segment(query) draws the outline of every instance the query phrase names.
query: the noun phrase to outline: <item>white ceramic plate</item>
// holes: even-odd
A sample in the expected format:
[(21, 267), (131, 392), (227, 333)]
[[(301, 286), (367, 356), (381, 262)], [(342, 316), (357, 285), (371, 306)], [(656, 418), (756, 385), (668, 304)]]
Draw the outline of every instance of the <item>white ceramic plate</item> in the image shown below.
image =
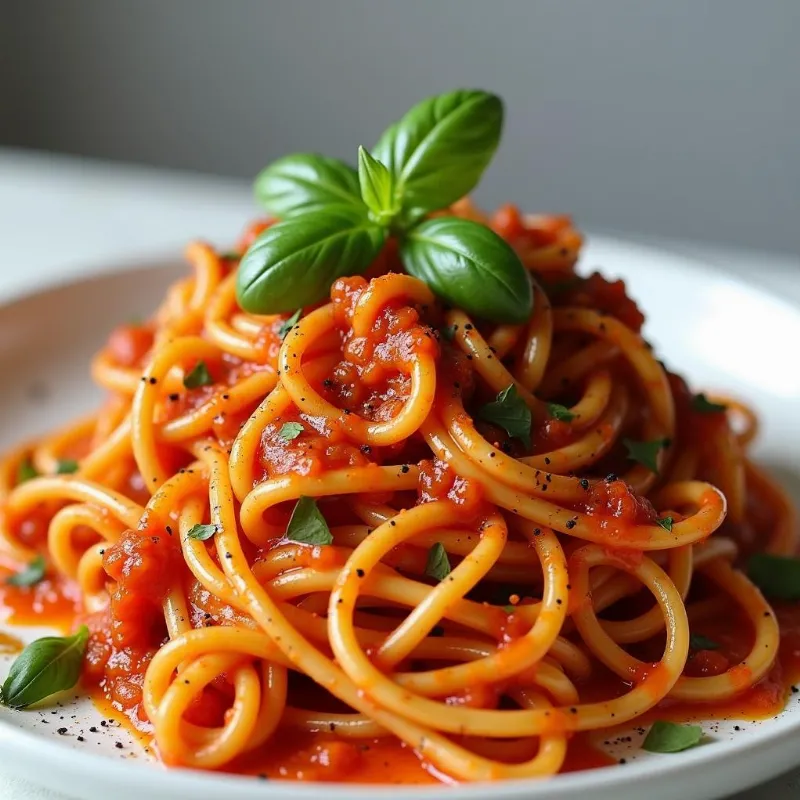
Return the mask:
[[(649, 800), (705, 800), (745, 789), (800, 763), (800, 701), (794, 698), (779, 718), (759, 723), (724, 722), (707, 725), (710, 743), (678, 755), (646, 754), (637, 749), (642, 736), (608, 749), (627, 764), (538, 782), (510, 782), (479, 786), (406, 788), (264, 782), (220, 774), (165, 769), (154, 764), (120, 727), (101, 725), (101, 717), (88, 701), (64, 704), (63, 708), (16, 713), (0, 708), (0, 762), (2, 768), (63, 793), (89, 800), (171, 800), (182, 796), (196, 800), (295, 800), (325, 796), (334, 800), (358, 798), (447, 798), (454, 800), (492, 796), (498, 800), (530, 798), (610, 800), (640, 794), (645, 783)], [(647, 315), (646, 334), (666, 361), (704, 389), (722, 389), (752, 401), (765, 422), (756, 454), (800, 497), (800, 369), (789, 353), (800, 341), (800, 310), (752, 287), (682, 258), (610, 240), (594, 241), (584, 261), (584, 271), (600, 266), (606, 274), (622, 276)], [(39, 433), (92, 408), (101, 396), (88, 377), (88, 361), (115, 323), (148, 313), (183, 267), (176, 265), (121, 270), (18, 300), (0, 309), (0, 374), (15, 377), (5, 382), (0, 413), (0, 446), (5, 447), (28, 435)], [(43, 634), (40, 629), (16, 632), (26, 639)], [(0, 676), (8, 667), (0, 663)]]

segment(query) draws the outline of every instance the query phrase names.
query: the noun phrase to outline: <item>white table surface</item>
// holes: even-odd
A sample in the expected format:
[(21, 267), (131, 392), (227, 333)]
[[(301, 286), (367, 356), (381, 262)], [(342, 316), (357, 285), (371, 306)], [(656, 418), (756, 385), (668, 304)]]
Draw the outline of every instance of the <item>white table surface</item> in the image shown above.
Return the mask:
[[(0, 300), (26, 293), (45, 285), (147, 259), (179, 254), (188, 240), (202, 237), (224, 248), (234, 241), (247, 221), (256, 213), (248, 184), (237, 180), (106, 163), (55, 155), (0, 149)], [(800, 258), (725, 247), (627, 234), (627, 238), (691, 256), (737, 273), (800, 304)], [(793, 773), (736, 796), (736, 800), (797, 798), (800, 794), (800, 769)], [(4, 800), (67, 800), (61, 796), (3, 774), (0, 765), (0, 797)]]

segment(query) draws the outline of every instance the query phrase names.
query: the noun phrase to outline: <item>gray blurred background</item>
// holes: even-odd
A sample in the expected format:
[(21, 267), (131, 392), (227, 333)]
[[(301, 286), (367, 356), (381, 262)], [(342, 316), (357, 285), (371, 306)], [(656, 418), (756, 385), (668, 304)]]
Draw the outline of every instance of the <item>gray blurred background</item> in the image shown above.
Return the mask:
[(0, 0), (0, 96), (3, 102), (0, 143), (251, 178), (269, 160), (289, 151), (317, 150), (353, 161), (358, 143), (370, 145), (385, 125), (425, 95), (461, 86), (476, 86), (499, 92), (507, 103), (507, 126), (502, 146), (476, 197), (488, 206), (512, 199), (530, 210), (570, 211), (584, 227), (726, 243), (797, 254), (800, 247), (800, 0), (341, 0)]

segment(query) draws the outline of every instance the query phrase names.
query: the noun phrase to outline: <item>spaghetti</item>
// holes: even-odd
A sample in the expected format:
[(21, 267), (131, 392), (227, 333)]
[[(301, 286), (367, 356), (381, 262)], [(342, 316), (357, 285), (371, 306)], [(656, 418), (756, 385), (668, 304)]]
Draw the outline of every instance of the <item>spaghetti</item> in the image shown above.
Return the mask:
[[(203, 769), (247, 770), (267, 758), (270, 775), (351, 780), (371, 747), (404, 763), (419, 763), (406, 778), (469, 781), (554, 775), (568, 766), (568, 751), (578, 735), (640, 720), (653, 707), (703, 710), (741, 696), (774, 673), (781, 637), (775, 611), (735, 564), (753, 551), (792, 555), (797, 545), (793, 510), (780, 489), (745, 456), (757, 423), (746, 406), (697, 402), (682, 380), (664, 369), (639, 333), (643, 318), (620, 283), (575, 274), (582, 237), (566, 218), (523, 216), (508, 205), (489, 218), (464, 201), (449, 212), (486, 223), (512, 245), (535, 280), (533, 314), (524, 325), (484, 324), (456, 308), (443, 309), (424, 283), (403, 273), (390, 242), (366, 276), (336, 280), (328, 302), (306, 309), (299, 320), (242, 313), (236, 302), (236, 260), (198, 242), (187, 249), (194, 274), (174, 285), (151, 321), (118, 327), (92, 364), (93, 377), (109, 394), (100, 412), (10, 453), (2, 464), (2, 543), (16, 566), (46, 555), (48, 588), (77, 598), (75, 619), (91, 630), (82, 676), (153, 737), (164, 763)], [(299, 769), (284, 744), (294, 734), (311, 755)], [(510, 435), (506, 416), (528, 421), (527, 435)], [(7, 606), (38, 589), (5, 587)], [(239, 244), (240, 253), (267, 224), (259, 222)], [(58, 475), (59, 465), (75, 460), (75, 473)], [(17, 482), (25, 464), (40, 476)], [(699, 630), (706, 646), (689, 641)]]

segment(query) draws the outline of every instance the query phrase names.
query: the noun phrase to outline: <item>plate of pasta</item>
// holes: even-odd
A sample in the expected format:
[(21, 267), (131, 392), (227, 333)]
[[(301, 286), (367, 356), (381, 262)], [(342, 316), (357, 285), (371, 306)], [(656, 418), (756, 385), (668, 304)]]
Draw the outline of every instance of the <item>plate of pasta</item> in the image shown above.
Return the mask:
[(800, 374), (776, 342), (800, 341), (800, 310), (751, 286), (677, 256), (610, 239), (585, 240), (568, 216), (523, 213), (511, 204), (486, 213), (467, 199), (499, 143), (504, 108), (495, 94), (461, 89), (423, 101), (392, 125), (370, 151), (360, 147), (356, 167), (315, 154), (287, 155), (258, 174), (254, 192), (264, 211), (230, 247), (190, 242), (182, 263), (137, 264), (9, 302), (0, 309), (0, 362), (8, 377), (0, 439), (0, 596), (5, 619), (0, 637), (0, 739), (6, 768), (76, 797), (308, 798), (312, 797), (507, 798), (613, 798), (644, 779), (653, 798), (719, 798), (793, 767), (800, 738), (800, 567), (797, 524)]

